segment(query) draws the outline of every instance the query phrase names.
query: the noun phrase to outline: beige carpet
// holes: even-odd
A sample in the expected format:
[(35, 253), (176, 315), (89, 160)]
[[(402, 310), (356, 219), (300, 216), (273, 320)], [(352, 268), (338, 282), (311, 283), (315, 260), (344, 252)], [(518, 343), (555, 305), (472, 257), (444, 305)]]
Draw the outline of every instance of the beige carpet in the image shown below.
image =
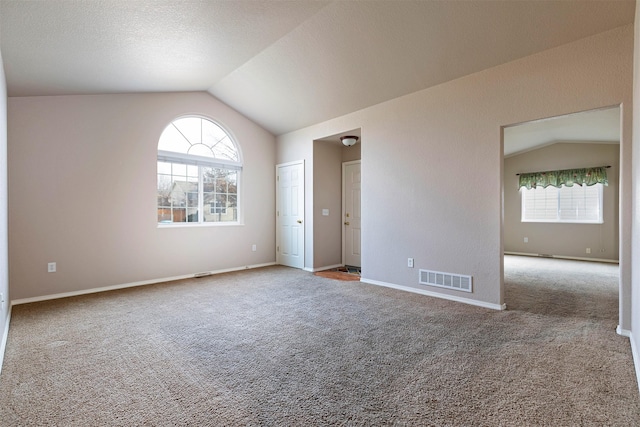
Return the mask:
[(361, 283), (329, 280), (299, 270), (275, 267), (14, 307), (6, 355), (0, 381), (0, 426), (314, 426), (318, 425), (551, 426), (628, 426), (640, 424), (640, 402), (628, 340), (614, 333), (617, 322), (617, 266), (566, 261), (507, 258), (506, 269), (508, 311), (499, 312)]

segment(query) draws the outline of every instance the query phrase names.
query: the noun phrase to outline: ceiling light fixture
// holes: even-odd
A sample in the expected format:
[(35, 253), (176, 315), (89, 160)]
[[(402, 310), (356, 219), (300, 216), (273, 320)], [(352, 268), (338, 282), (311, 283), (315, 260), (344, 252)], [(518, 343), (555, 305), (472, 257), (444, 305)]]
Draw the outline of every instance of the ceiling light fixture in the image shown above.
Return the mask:
[(341, 140), (342, 144), (348, 147), (352, 146), (356, 144), (359, 138), (358, 136), (344, 136), (339, 139)]

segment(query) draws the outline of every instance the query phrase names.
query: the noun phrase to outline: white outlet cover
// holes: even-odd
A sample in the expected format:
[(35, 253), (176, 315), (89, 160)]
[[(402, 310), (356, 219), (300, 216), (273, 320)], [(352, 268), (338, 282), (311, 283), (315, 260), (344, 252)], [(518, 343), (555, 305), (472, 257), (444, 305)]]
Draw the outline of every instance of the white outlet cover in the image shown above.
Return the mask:
[(322, 209), (322, 215), (325, 216), (329, 216), (329, 209)]

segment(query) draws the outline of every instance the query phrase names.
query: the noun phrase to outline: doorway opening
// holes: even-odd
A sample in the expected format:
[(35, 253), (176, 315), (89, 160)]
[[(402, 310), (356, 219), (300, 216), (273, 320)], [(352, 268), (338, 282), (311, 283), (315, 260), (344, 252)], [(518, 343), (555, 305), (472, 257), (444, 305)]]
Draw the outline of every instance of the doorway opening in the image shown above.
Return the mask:
[[(560, 284), (560, 277), (581, 262), (584, 269), (605, 272), (609, 276), (615, 270), (618, 278), (615, 296), (618, 308), (620, 299), (620, 284), (618, 264), (620, 256), (620, 212), (621, 108), (616, 106), (512, 125), (503, 127), (503, 195), (502, 199), (503, 217), (503, 297), (507, 307), (535, 311), (536, 301), (523, 302), (509, 287), (526, 286), (519, 282), (524, 274), (522, 268), (532, 269), (528, 282), (533, 290), (536, 276), (541, 284), (545, 282), (551, 287), (535, 293), (542, 304), (563, 304), (567, 301), (577, 302), (592, 291), (586, 281), (574, 280), (574, 286), (554, 290), (553, 283)], [(549, 172), (586, 169), (605, 166), (606, 180), (601, 191), (601, 219), (588, 223), (579, 220), (582, 210), (589, 206), (597, 210), (594, 200), (569, 195), (573, 182), (566, 185), (562, 182), (533, 184), (534, 188), (523, 182), (533, 173), (545, 174)], [(530, 195), (523, 196), (523, 191), (543, 193), (545, 201), (532, 204)], [(522, 213), (537, 210), (534, 220)], [(558, 280), (552, 280), (554, 268), (558, 270)], [(560, 259), (571, 260), (563, 263)], [(521, 257), (538, 257), (528, 259)]]
[[(362, 138), (361, 129), (356, 128), (322, 138), (313, 141), (313, 207), (312, 229), (313, 235), (312, 254), (308, 254), (313, 263), (313, 271), (336, 269), (342, 269), (346, 266), (350, 267), (354, 273), (360, 273), (361, 263), (360, 253), (361, 243), (361, 234), (360, 221), (361, 215), (360, 190), (361, 174), (360, 170)], [(341, 143), (341, 138), (348, 135), (357, 137), (357, 142), (353, 145)], [(345, 194), (345, 183), (349, 183), (349, 194)], [(345, 179), (345, 173), (349, 175), (349, 179)], [(345, 238), (349, 233), (349, 239)]]

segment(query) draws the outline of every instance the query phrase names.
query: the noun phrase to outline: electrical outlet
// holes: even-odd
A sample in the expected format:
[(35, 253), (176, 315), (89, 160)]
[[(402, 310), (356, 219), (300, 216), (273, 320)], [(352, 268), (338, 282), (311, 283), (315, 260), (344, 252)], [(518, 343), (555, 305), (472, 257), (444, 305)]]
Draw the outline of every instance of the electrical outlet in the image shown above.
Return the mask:
[(591, 248), (586, 248), (586, 254), (591, 254)]
[(413, 268), (414, 266), (414, 259), (412, 258), (408, 258), (407, 266), (410, 268)]
[(524, 243), (528, 243), (529, 240), (528, 237), (524, 237)]
[(56, 272), (57, 271), (57, 267), (56, 262), (49, 262), (48, 264), (47, 271), (50, 273)]
[(257, 245), (255, 244), (252, 245), (252, 250), (253, 252), (257, 251)]

